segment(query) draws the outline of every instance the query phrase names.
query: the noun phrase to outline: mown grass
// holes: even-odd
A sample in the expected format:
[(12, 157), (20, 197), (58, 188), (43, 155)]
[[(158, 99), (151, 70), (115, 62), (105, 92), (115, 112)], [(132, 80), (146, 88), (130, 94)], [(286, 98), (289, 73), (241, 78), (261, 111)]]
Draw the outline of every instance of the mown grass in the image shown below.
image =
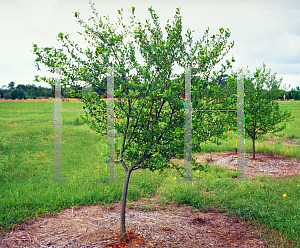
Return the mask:
[[(121, 200), (123, 181), (101, 182), (97, 179), (105, 178), (106, 162), (105, 158), (106, 146), (106, 138), (94, 134), (78, 117), (83, 114), (79, 112), (64, 112), (62, 130), (63, 140), (63, 166), (62, 170), (63, 178), (72, 181), (44, 181), (53, 178), (54, 162), (53, 136), (54, 132), (53, 119), (53, 102), (42, 102), (0, 101), (1, 120), (0, 147), (0, 230), (5, 231), (30, 218), (61, 211), (66, 207), (85, 204), (107, 204)], [(209, 207), (214, 207), (229, 214), (233, 213), (268, 231), (270, 247), (300, 247), (300, 203), (300, 179), (298, 175), (278, 179), (267, 177), (256, 177), (254, 181), (241, 181), (233, 182), (228, 180), (235, 176), (234, 172), (210, 164), (206, 172), (194, 173), (192, 178), (199, 178), (201, 181), (188, 182), (174, 181), (174, 177), (180, 178), (176, 170), (164, 171), (161, 175), (157, 172), (152, 173), (148, 170), (138, 170), (133, 172), (131, 176), (127, 198), (129, 202), (159, 194), (164, 199), (187, 204), (193, 206), (202, 211), (208, 211)], [(272, 144), (260, 140), (256, 142), (257, 152), (272, 152), (296, 158), (299, 153), (299, 146), (291, 146), (278, 143)], [(279, 102), (281, 109), (291, 110), (296, 120), (290, 123), (284, 133), (283, 137), (300, 138), (298, 132), (300, 124), (300, 102)], [(235, 134), (231, 131), (227, 140), (220, 146), (207, 142), (202, 146), (205, 152), (235, 150)], [(124, 169), (116, 162), (115, 178), (123, 179), (125, 174)], [(63, 102), (63, 108), (82, 108), (82, 102)], [(246, 139), (246, 152), (252, 152), (251, 140)], [(151, 210), (151, 206), (141, 206), (140, 210)], [(177, 161), (183, 164), (183, 160)]]

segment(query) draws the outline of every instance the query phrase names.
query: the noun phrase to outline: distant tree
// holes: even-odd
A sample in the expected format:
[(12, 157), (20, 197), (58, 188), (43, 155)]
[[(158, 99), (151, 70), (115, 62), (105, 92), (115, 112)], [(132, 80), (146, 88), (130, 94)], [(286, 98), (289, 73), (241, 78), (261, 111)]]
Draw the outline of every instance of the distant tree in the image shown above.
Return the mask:
[(26, 91), (26, 86), (21, 84), (16, 87), (16, 88), (19, 92), (18, 100), (19, 99), (27, 99), (28, 97), (28, 93), (26, 92), (27, 90)]
[(23, 89), (21, 90), (26, 91), (26, 86), (22, 84), (18, 84), (20, 85), (17, 85), (16, 89)]
[(28, 89), (29, 97), (32, 99), (36, 99), (37, 95), (36, 89), (34, 87), (30, 87), (29, 91)]
[(15, 83), (16, 82), (11, 81), (8, 85), (8, 87), (10, 90), (14, 89)]
[(294, 100), (300, 100), (300, 88), (298, 85), (296, 88), (297, 95), (297, 99)]
[(292, 99), (291, 92), (292, 91), (288, 91), (287, 93), (288, 97), (288, 99)]
[(21, 89), (19, 90), (18, 91), (18, 97), (16, 98), (21, 99), (25, 99), (25, 91)]
[(44, 95), (47, 99), (48, 98), (52, 96), (51, 93), (52, 89), (45, 89), (44, 91)]
[[(283, 130), (286, 126), (286, 124), (280, 127), (275, 126), (281, 122), (285, 122), (292, 121), (291, 112), (286, 111), (284, 112), (280, 112), (277, 100), (279, 95), (282, 94), (282, 90), (278, 90), (282, 81), (282, 77), (278, 82), (275, 78), (276, 74), (274, 75), (270, 75), (270, 70), (267, 73), (265, 64), (263, 64), (262, 68), (257, 69), (252, 78), (248, 71), (248, 75), (244, 75), (244, 89), (245, 95), (244, 99), (245, 103), (245, 126), (246, 136), (251, 137), (252, 141), (253, 153), (253, 159), (255, 159), (255, 140), (265, 134), (269, 132), (276, 133)], [(269, 90), (264, 90), (261, 88), (266, 84)], [(237, 74), (235, 72), (232, 76), (236, 79)]]
[(43, 90), (41, 86), (40, 85), (37, 89), (37, 95), (38, 97), (42, 97), (43, 95)]
[(3, 98), (6, 99), (10, 99), (10, 93), (9, 92), (5, 92), (3, 95)]
[(54, 85), (51, 85), (51, 97), (54, 97), (55, 87)]
[(19, 95), (19, 93), (17, 89), (12, 89), (11, 91), (10, 89), (9, 98), (13, 100), (18, 99)]
[(283, 91), (283, 92), (280, 96), (279, 98), (283, 99), (285, 95), (285, 99), (288, 100), (290, 99), (290, 96), (289, 91)]
[(25, 91), (24, 94), (24, 99), (28, 99), (29, 97), (29, 95), (27, 91)]
[(290, 91), (291, 100), (292, 99), (294, 99), (296, 94), (295, 90), (292, 88)]
[(2, 98), (2, 95), (4, 91), (1, 89), (0, 90), (0, 98)]
[(300, 94), (299, 87), (297, 87), (296, 90), (292, 88), (290, 92), (291, 96), (292, 99), (296, 100), (300, 100)]

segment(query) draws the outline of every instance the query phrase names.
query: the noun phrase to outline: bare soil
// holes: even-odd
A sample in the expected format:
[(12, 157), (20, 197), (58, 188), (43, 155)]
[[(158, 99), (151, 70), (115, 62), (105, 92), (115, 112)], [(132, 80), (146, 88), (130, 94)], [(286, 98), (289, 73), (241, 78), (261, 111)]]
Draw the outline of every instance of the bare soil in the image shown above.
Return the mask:
[[(281, 155), (277, 154), (267, 153), (257, 153), (254, 160), (252, 153), (245, 153), (245, 176), (252, 178), (257, 175), (263, 176), (282, 177), (300, 174), (300, 159), (285, 157)], [(203, 153), (196, 155), (196, 162), (204, 162), (205, 160), (210, 163), (233, 170), (236, 170), (237, 159), (236, 158), (236, 151), (226, 151), (224, 152), (219, 152)]]
[(120, 204), (117, 202), (107, 206), (98, 205), (88, 206), (82, 206), (65, 209), (62, 213), (55, 214), (50, 216), (43, 216), (37, 221), (32, 220), (25, 224), (18, 225), (14, 230), (4, 234), (1, 238), (1, 247), (250, 247), (266, 247), (262, 239), (257, 238), (258, 232), (251, 228), (248, 223), (233, 216), (229, 217), (210, 208), (210, 213), (195, 212), (190, 209), (193, 209), (182, 204), (174, 207), (174, 203), (170, 203), (167, 209), (163, 209), (154, 196), (150, 199), (132, 203), (132, 206), (151, 203), (155, 210), (147, 212), (126, 207), (126, 228), (129, 238), (127, 243), (121, 243), (117, 241), (119, 231), (120, 219)]
[[(25, 223), (19, 224), (12, 230), (0, 235), (0, 247), (104, 247), (207, 247), (241, 247), (246, 248), (269, 247), (265, 234), (269, 233), (265, 227), (239, 218), (235, 216), (220, 212), (212, 207), (206, 212), (201, 212), (184, 204), (177, 205), (172, 201), (168, 201), (163, 206), (158, 195), (152, 195), (152, 197), (127, 204), (126, 209), (126, 217), (127, 243), (120, 243), (118, 239), (121, 202), (115, 202), (107, 205), (75, 206), (47, 216), (40, 216), (38, 220), (31, 219)], [(300, 174), (300, 160), (289, 158), (279, 155), (265, 154), (256, 153), (257, 160), (251, 160), (251, 154), (246, 153), (246, 166), (245, 175), (251, 177), (258, 174), (265, 176), (282, 177), (296, 174)], [(205, 160), (217, 165), (228, 167), (235, 170), (236, 163), (235, 152), (216, 152), (197, 155), (198, 161)], [(138, 210), (138, 206), (144, 206), (147, 205), (149, 211)], [(276, 236), (284, 239), (280, 232)]]

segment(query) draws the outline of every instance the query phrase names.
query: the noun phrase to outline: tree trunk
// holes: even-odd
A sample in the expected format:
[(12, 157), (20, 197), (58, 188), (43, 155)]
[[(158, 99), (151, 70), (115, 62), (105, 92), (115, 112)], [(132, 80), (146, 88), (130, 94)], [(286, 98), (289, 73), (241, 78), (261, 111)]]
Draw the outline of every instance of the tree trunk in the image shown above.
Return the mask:
[(255, 159), (255, 138), (252, 139), (253, 143), (253, 159)]
[(124, 182), (122, 197), (121, 208), (121, 214), (120, 231), (120, 241), (122, 242), (126, 242), (127, 238), (126, 235), (125, 220), (126, 202), (127, 193), (129, 180), (132, 169), (133, 168), (129, 168), (126, 174)]

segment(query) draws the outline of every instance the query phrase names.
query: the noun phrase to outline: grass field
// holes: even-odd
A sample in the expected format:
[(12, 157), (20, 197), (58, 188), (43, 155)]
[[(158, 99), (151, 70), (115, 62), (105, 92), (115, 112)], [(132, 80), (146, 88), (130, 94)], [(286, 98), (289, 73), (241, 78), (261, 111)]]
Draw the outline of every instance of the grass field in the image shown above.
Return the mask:
[[(83, 114), (79, 112), (63, 112), (62, 138), (63, 146), (63, 178), (72, 181), (51, 182), (43, 179), (53, 179), (54, 159), (53, 138), (54, 134), (53, 115), (53, 102), (49, 101), (27, 101), (0, 101), (1, 120), (0, 151), (0, 231), (5, 231), (32, 217), (37, 217), (41, 214), (46, 215), (70, 206), (96, 203), (107, 204), (117, 200), (121, 200), (123, 181), (101, 182), (97, 180), (105, 177), (106, 157), (106, 138), (95, 134), (77, 117)], [(270, 229), (270, 243), (274, 243), (274, 247), (287, 247), (288, 240), (294, 242), (291, 247), (300, 247), (300, 175), (278, 179), (266, 177), (256, 177), (254, 181), (231, 182), (227, 180), (234, 176), (235, 172), (214, 166), (208, 166), (208, 172), (194, 173), (192, 177), (202, 179), (193, 183), (176, 181), (172, 179), (179, 176), (175, 170), (164, 171), (161, 175), (157, 172), (153, 173), (148, 170), (138, 170), (133, 172), (130, 179), (128, 194), (128, 202), (148, 197), (152, 194), (160, 194), (162, 200), (174, 200), (178, 203), (185, 203), (205, 212), (211, 206), (216, 208), (220, 211), (229, 210), (250, 221), (261, 224)], [(271, 136), (267, 135), (256, 142), (256, 152), (271, 152), (291, 157), (297, 157), (300, 153), (300, 147), (286, 145), (279, 142), (275, 144), (268, 143), (261, 140)], [(278, 102), (282, 110), (290, 110), (295, 117), (295, 121), (291, 122), (283, 132), (285, 138), (300, 138), (300, 101), (291, 102)], [(236, 141), (236, 134), (230, 131), (228, 139), (220, 146), (207, 142), (202, 146), (206, 152), (217, 151), (230, 151), (235, 150)], [(63, 102), (63, 108), (76, 109), (82, 108), (82, 102)], [(125, 174), (124, 169), (117, 163), (114, 177), (123, 179)], [(250, 139), (246, 139), (246, 152), (252, 152), (252, 144)]]

